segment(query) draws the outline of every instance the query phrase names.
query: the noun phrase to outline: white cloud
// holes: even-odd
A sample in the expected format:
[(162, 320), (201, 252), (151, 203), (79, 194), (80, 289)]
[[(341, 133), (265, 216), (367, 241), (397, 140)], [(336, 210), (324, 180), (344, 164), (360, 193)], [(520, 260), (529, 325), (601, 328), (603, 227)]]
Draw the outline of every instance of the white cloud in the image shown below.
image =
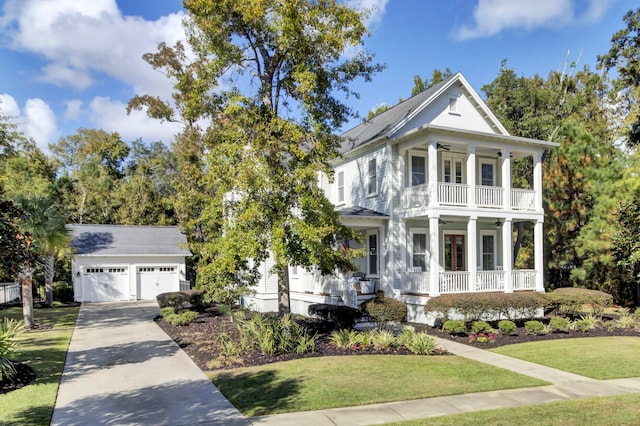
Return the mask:
[(383, 17), (385, 13), (386, 6), (389, 0), (352, 0), (348, 2), (350, 6), (358, 10), (365, 10), (369, 12), (364, 23), (369, 28), (381, 22)]
[(76, 120), (80, 118), (82, 114), (83, 101), (79, 99), (75, 99), (73, 100), (65, 101), (64, 103), (66, 107), (65, 112), (64, 110), (63, 118), (67, 120)]
[(13, 96), (6, 94), (0, 94), (0, 112), (17, 125), (17, 130), (23, 133), (27, 137), (33, 139), (38, 147), (48, 153), (48, 145), (54, 141), (58, 134), (57, 121), (54, 113), (47, 103), (41, 99), (37, 98), (28, 99), (25, 103), (25, 107), (21, 110), (18, 103)]
[(173, 13), (151, 22), (139, 17), (123, 16), (114, 0), (6, 0), (5, 14), (0, 23), (10, 40), (12, 49), (34, 53), (50, 61), (41, 70), (40, 80), (80, 90), (85, 89), (103, 75), (113, 78), (131, 87), (136, 94), (148, 93), (167, 97), (171, 92), (170, 82), (161, 73), (154, 73), (149, 65), (142, 60), (142, 54), (156, 50), (157, 44), (163, 41), (171, 45), (186, 38), (182, 26), (183, 12)]
[(97, 128), (103, 129), (109, 132), (118, 132), (123, 139), (127, 141), (132, 141), (141, 138), (148, 141), (162, 141), (167, 144), (173, 140), (173, 136), (182, 131), (183, 126), (178, 123), (162, 123), (158, 120), (151, 119), (147, 116), (145, 111), (132, 111), (130, 115), (127, 115), (125, 110), (126, 104), (117, 100), (113, 100), (108, 97), (95, 97), (91, 102), (89, 108), (88, 115)]
[(528, 31), (538, 28), (547, 28), (562, 27), (582, 22), (594, 22), (600, 19), (611, 3), (606, 0), (590, 0), (585, 11), (580, 16), (576, 15), (576, 0), (479, 0), (473, 12), (473, 25), (463, 25), (454, 32), (454, 38), (464, 40), (485, 37), (490, 37), (508, 29), (520, 29)]

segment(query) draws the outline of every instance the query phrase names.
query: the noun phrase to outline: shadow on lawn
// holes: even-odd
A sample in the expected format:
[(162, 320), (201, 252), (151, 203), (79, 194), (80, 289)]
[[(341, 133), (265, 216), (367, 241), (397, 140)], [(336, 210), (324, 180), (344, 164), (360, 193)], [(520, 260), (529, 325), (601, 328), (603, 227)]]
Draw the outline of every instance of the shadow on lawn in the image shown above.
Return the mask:
[(289, 410), (297, 405), (294, 397), (299, 393), (299, 384), (294, 380), (290, 379), (284, 380), (278, 379), (276, 372), (272, 369), (255, 373), (246, 373), (236, 374), (223, 372), (217, 375), (214, 382), (220, 391), (244, 414), (248, 416), (257, 416), (285, 411)]
[(20, 411), (12, 413), (11, 423), (7, 424), (16, 425), (49, 425), (53, 410), (53, 406), (32, 406)]

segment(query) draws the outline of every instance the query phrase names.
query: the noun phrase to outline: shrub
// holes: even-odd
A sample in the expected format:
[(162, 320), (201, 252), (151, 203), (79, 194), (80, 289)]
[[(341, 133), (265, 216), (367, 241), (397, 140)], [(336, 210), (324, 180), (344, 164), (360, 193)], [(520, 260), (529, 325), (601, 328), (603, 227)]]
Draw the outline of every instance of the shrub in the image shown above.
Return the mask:
[(588, 319), (583, 318), (575, 321), (574, 320), (573, 327), (575, 330), (583, 332), (583, 333), (591, 331), (595, 326), (594, 322)]
[(448, 320), (444, 322), (443, 326), (443, 330), (444, 330), (452, 334), (462, 334), (466, 333), (466, 327), (464, 322), (460, 320)]
[(636, 324), (636, 320), (635, 316), (630, 313), (628, 309), (625, 309), (620, 313), (618, 317), (615, 321), (617, 325), (618, 328), (631, 328), (635, 326)]
[(386, 327), (386, 323), (393, 321), (402, 322), (406, 318), (407, 312), (407, 307), (403, 302), (392, 298), (380, 297), (382, 298), (373, 298), (363, 304), (362, 309), (372, 320), (376, 322), (381, 329)]
[(498, 328), (502, 334), (508, 336), (514, 334), (517, 329), (516, 323), (510, 320), (501, 320), (498, 324)]
[(60, 302), (64, 304), (69, 303), (74, 303), (74, 295), (73, 286), (65, 282), (56, 282), (52, 284), (53, 296), (53, 300)]
[(318, 317), (325, 320), (334, 322), (337, 328), (351, 328), (362, 315), (360, 310), (351, 307), (327, 304), (313, 304), (309, 306), (308, 311), (309, 315), (313, 317)]
[(169, 306), (167, 307), (165, 307), (160, 310), (160, 316), (164, 318), (165, 318), (169, 315), (175, 314), (176, 313), (174, 308)]
[(178, 309), (185, 307), (188, 304), (197, 309), (201, 308), (203, 305), (203, 292), (199, 290), (187, 290), (183, 291), (162, 293), (156, 296), (160, 308), (171, 307)]
[(530, 318), (534, 316), (536, 311), (545, 306), (545, 300), (539, 293), (529, 292), (519, 292), (517, 293), (471, 293), (442, 295), (431, 299), (425, 304), (425, 312), (433, 314), (436, 318), (442, 321), (446, 320), (453, 311), (464, 316), (466, 322), (476, 321), (500, 315), (512, 320), (515, 314), (522, 318)]
[(178, 314), (176, 313), (169, 313), (164, 317), (166, 321), (170, 323), (175, 326), (185, 326), (197, 320), (198, 316), (198, 313), (194, 311), (184, 311)]
[(610, 306), (613, 301), (613, 297), (606, 293), (599, 291), (580, 288), (559, 288), (551, 292), (546, 294), (547, 304), (561, 312), (571, 315), (578, 315), (582, 310), (584, 305), (587, 304), (591, 306), (595, 315), (601, 317), (605, 307)]
[(410, 330), (406, 330), (400, 335), (399, 340), (403, 346), (416, 355), (430, 355), (434, 353), (438, 347), (436, 339), (423, 332), (417, 332)]
[(563, 317), (559, 317), (557, 316), (550, 319), (549, 325), (551, 329), (552, 332), (568, 332), (570, 328), (570, 324), (569, 320)]
[(248, 347), (260, 350), (263, 354), (270, 355), (283, 354), (295, 352), (299, 353), (311, 351), (315, 349), (316, 336), (310, 336), (305, 328), (294, 321), (290, 315), (286, 315), (281, 319), (256, 312), (250, 320), (242, 320), (238, 319), (236, 323), (241, 334), (241, 340), (244, 339)]
[(353, 346), (356, 341), (355, 334), (357, 334), (357, 331), (350, 329), (341, 329), (332, 331), (329, 336), (329, 340), (335, 345), (340, 348), (348, 348)]
[(490, 343), (494, 342), (495, 341), (495, 337), (493, 333), (489, 332), (490, 333), (480, 333), (474, 334), (476, 333), (469, 334), (468, 339), (469, 342)]
[(471, 332), (474, 334), (483, 333), (492, 331), (491, 327), (487, 322), (483, 321), (477, 321), (471, 324)]
[(0, 324), (0, 381), (12, 378), (17, 373), (14, 366), (10, 359), (15, 354), (16, 338), (24, 331), (23, 322), (12, 319), (5, 318)]
[(525, 329), (527, 333), (527, 334), (540, 335), (545, 334), (545, 329), (544, 325), (541, 321), (535, 320), (531, 320), (526, 322), (525, 323)]
[(380, 350), (385, 350), (397, 346), (397, 340), (395, 336), (391, 331), (385, 330), (376, 330), (372, 335), (371, 341), (374, 348)]

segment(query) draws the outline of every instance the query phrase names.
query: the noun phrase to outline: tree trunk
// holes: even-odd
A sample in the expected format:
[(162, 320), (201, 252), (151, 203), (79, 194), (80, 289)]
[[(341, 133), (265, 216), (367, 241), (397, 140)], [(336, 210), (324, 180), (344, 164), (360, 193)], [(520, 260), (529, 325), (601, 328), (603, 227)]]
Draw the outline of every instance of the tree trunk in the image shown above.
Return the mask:
[(513, 263), (512, 267), (514, 266), (517, 260), (518, 255), (521, 247), (523, 236), (524, 231), (523, 222), (519, 222), (515, 225), (517, 225), (516, 239), (514, 244), (513, 255)]
[(53, 300), (53, 291), (52, 287), (54, 275), (54, 256), (48, 254), (45, 258), (45, 290), (46, 298), (45, 304), (51, 308)]
[(21, 285), (22, 295), (23, 314), (24, 320), (25, 328), (30, 329), (34, 328), (35, 324), (34, 319), (32, 285), (32, 276), (34, 269), (32, 266), (22, 265), (19, 275), (19, 280)]
[(278, 293), (279, 309), (278, 313), (280, 318), (281, 318), (285, 315), (290, 313), (290, 303), (289, 280), (289, 269), (287, 265), (285, 265), (278, 268)]

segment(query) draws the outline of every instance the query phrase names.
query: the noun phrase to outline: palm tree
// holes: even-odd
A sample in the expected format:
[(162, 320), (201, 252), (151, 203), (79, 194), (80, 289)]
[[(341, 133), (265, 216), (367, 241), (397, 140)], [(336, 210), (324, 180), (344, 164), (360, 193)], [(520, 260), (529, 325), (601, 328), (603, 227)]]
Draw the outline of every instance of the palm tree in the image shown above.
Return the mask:
[[(16, 202), (25, 212), (24, 228), (31, 236), (36, 252), (44, 258), (45, 270), (46, 303), (50, 306), (52, 302), (52, 288), (55, 258), (64, 252), (68, 247), (71, 240), (71, 233), (65, 226), (65, 217), (50, 198), (37, 195), (29, 197), (17, 197)], [(21, 283), (23, 295), (23, 312), (26, 328), (34, 327), (32, 288), (32, 275), (36, 265), (32, 262), (26, 262), (21, 267), (19, 277)]]

